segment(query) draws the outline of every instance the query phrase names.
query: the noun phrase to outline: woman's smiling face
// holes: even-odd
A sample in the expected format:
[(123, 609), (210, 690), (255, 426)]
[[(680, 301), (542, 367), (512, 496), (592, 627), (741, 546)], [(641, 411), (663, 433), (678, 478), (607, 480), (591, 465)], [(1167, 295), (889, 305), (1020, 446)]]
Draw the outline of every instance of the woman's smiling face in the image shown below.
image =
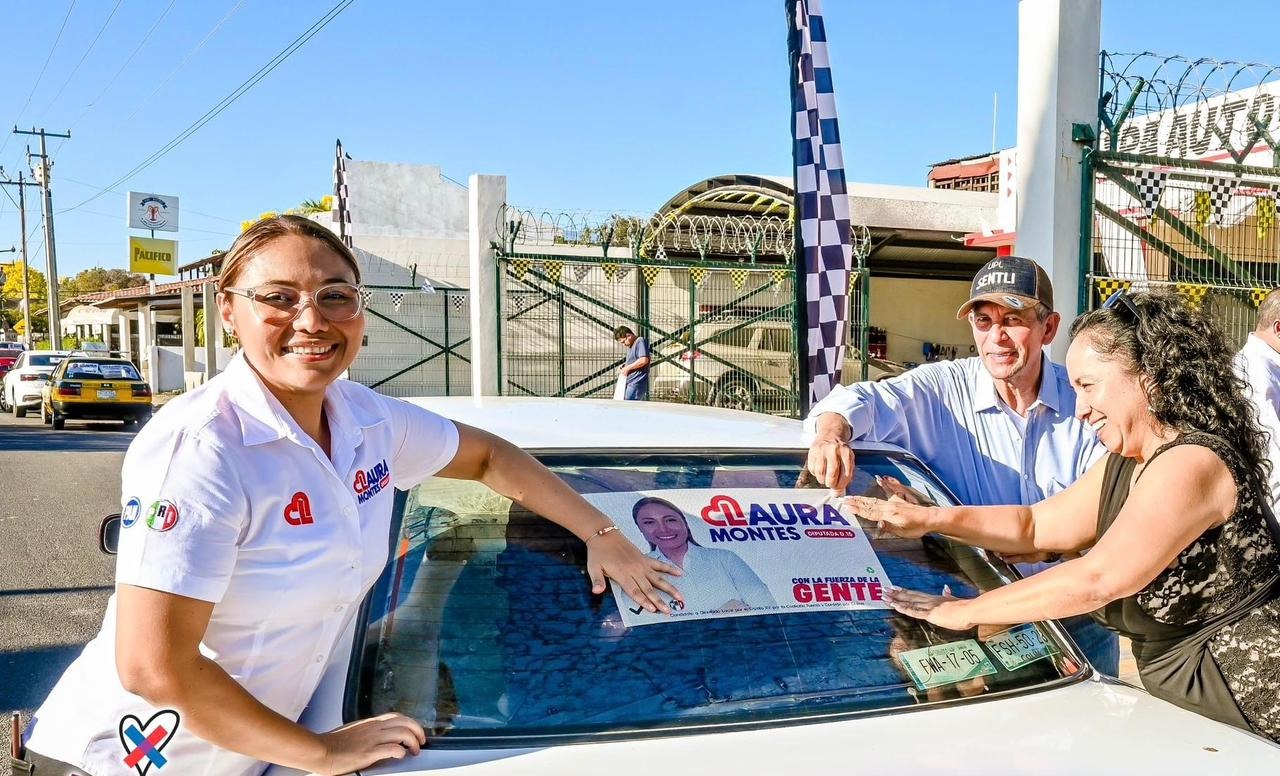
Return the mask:
[[(218, 302), (224, 322), (238, 337), (247, 359), (267, 386), (279, 398), (322, 392), (353, 363), (361, 344), (365, 321), (363, 313), (348, 321), (334, 322), (327, 320), (309, 299), (305, 299), (294, 320), (280, 324), (264, 322), (251, 300), (239, 295), (222, 293)], [(283, 287), (312, 294), (321, 287), (337, 283), (355, 284), (355, 273), (347, 261), (321, 240), (290, 234), (271, 241), (245, 262), (233, 280), (233, 286), (244, 288)]]
[(649, 543), (665, 553), (683, 546), (689, 542), (689, 531), (683, 515), (662, 504), (652, 503), (641, 507), (636, 516), (636, 523), (644, 537)]
[(1084, 332), (1073, 341), (1067, 354), (1066, 365), (1076, 393), (1076, 417), (1090, 427), (1109, 451), (1129, 457), (1137, 457), (1155, 430), (1154, 418), (1148, 408), (1148, 398), (1139, 376), (1126, 369), (1123, 363), (1098, 351), (1091, 336)]

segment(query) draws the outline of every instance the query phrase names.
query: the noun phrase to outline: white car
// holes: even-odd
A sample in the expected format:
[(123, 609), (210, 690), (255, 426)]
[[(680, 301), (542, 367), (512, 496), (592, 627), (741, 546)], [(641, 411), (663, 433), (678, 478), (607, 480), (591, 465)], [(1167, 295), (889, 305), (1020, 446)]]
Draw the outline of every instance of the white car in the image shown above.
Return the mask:
[[(1026, 623), (1000, 633), (948, 633), (848, 595), (847, 585), (875, 572), (896, 585), (938, 592), (945, 583), (962, 597), (1009, 582), (1014, 572), (984, 553), (937, 536), (915, 541), (879, 537), (852, 518), (848, 529), (823, 508), (828, 524), (790, 538), (800, 507), (777, 508), (780, 502), (822, 502), (825, 492), (798, 486), (805, 458), (799, 421), (714, 408), (572, 399), (440, 398), (413, 401), (448, 417), (496, 433), (527, 449), (613, 517), (636, 542), (629, 504), (641, 493), (709, 505), (685, 511), (686, 528), (709, 546), (723, 540), (768, 584), (774, 602), (628, 624), (628, 602), (590, 594), (581, 541), (476, 483), (435, 478), (399, 497), (388, 568), (370, 595), (301, 720), (314, 731), (395, 709), (418, 718), (431, 738), (419, 756), (366, 769), (361, 773), (478, 776), (525, 774), (723, 774), (1116, 773), (1265, 773), (1280, 768), (1280, 746), (1155, 699), (1141, 690), (1097, 674), (1055, 623)], [(859, 474), (849, 491), (876, 493), (876, 476), (892, 476), (924, 497), (950, 504), (946, 489), (910, 455), (886, 445), (859, 445)], [(813, 571), (818, 556), (830, 556), (848, 568), (839, 577)], [(723, 498), (760, 501), (735, 514)], [(676, 579), (692, 602), (697, 579)]]
[(15, 417), (24, 418), (28, 409), (36, 409), (40, 406), (42, 389), (56, 367), (69, 354), (59, 351), (23, 351), (4, 378), (0, 388), (0, 410), (11, 411)]

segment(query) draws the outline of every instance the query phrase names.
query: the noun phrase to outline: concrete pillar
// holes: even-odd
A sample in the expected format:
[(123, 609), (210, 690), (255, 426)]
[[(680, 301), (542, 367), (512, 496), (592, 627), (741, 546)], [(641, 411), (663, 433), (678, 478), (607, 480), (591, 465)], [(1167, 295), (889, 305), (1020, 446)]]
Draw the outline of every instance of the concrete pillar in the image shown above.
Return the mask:
[(1081, 146), (1071, 140), (1073, 122), (1096, 125), (1097, 115), (1101, 14), (1101, 0), (1019, 0), (1019, 19), (1017, 129), (1017, 225), (1016, 254), (1034, 259), (1044, 266), (1053, 283), (1056, 309), (1063, 315), (1063, 331), (1050, 348), (1055, 360), (1062, 361), (1069, 343), (1064, 333), (1078, 312), (1081, 173), (1080, 168)]
[(183, 357), (183, 372), (195, 371), (195, 345), (196, 341), (194, 303), (194, 288), (190, 286), (185, 286), (180, 289), (180, 325), (182, 337)]
[(120, 310), (118, 313), (118, 326), (120, 346), (120, 350), (122, 357), (129, 359), (133, 358), (130, 331), (130, 318), (126, 310)]
[(501, 239), (496, 225), (501, 207), (506, 201), (507, 185), (506, 176), (472, 175), (469, 179), (469, 265), (472, 392), (475, 396), (500, 395), (499, 374), (500, 359), (498, 319), (499, 291), (496, 256), (490, 242)]
[(222, 331), (220, 314), (215, 300), (216, 286), (214, 282), (206, 282), (203, 287), (202, 300), (204, 315), (205, 361), (205, 380), (210, 379), (218, 373), (217, 358), (217, 349), (222, 337)]
[(138, 366), (146, 372), (153, 391), (156, 390), (157, 379), (155, 374), (158, 368), (152, 350), (154, 335), (154, 328), (148, 303), (142, 302), (137, 304), (138, 324), (138, 350), (136, 354)]

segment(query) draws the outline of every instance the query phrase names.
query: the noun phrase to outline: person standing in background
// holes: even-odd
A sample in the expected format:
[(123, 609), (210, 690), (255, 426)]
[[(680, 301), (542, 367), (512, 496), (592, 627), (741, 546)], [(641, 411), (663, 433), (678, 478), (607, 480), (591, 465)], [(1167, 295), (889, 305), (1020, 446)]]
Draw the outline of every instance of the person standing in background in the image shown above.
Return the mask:
[(627, 353), (619, 373), (626, 376), (625, 392), (623, 396), (624, 400), (636, 400), (643, 401), (648, 399), (649, 385), (650, 350), (647, 341), (637, 336), (629, 327), (619, 326), (614, 332), (614, 340), (627, 349)]

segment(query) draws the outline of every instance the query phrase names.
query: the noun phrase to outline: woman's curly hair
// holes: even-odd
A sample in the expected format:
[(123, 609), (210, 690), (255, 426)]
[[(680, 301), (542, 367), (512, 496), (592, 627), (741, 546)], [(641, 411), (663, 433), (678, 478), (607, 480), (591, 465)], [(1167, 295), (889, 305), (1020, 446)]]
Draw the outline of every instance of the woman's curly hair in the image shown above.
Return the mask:
[(1128, 294), (1138, 315), (1122, 305), (1090, 311), (1076, 319), (1070, 329), (1071, 339), (1088, 332), (1095, 350), (1150, 381), (1148, 400), (1157, 421), (1180, 432), (1203, 431), (1224, 438), (1241, 456), (1255, 478), (1255, 488), (1267, 482), (1272, 463), (1267, 460), (1264, 434), (1252, 403), (1246, 397), (1247, 385), (1233, 368), (1234, 351), (1223, 332), (1207, 315), (1188, 306), (1181, 297), (1171, 292)]

